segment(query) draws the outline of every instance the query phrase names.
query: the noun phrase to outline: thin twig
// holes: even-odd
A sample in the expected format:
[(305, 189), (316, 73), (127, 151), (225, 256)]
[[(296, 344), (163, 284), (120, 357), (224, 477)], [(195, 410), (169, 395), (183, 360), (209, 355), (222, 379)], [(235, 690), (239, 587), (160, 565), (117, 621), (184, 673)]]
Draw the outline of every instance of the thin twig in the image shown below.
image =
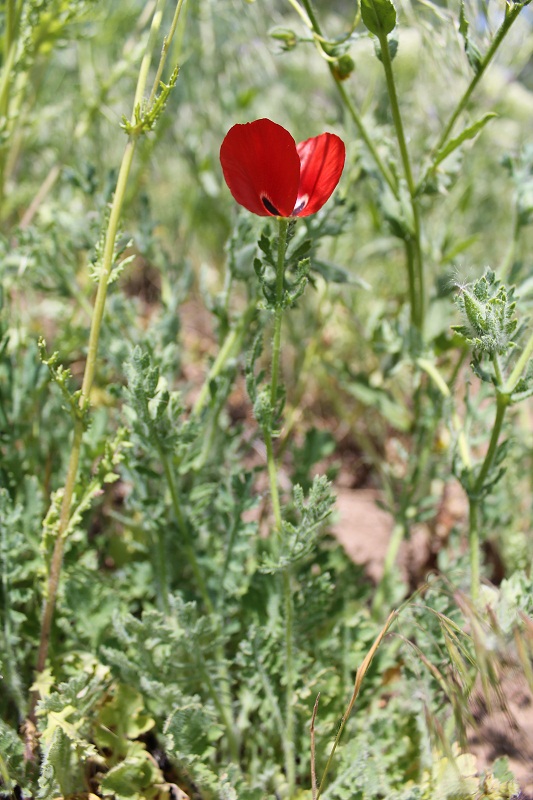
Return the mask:
[(317, 800), (317, 789), (316, 770), (315, 747), (315, 722), (317, 714), (320, 695), (320, 691), (316, 698), (313, 711), (310, 728), (310, 739), (311, 761), (311, 774), (312, 796), (312, 800)]

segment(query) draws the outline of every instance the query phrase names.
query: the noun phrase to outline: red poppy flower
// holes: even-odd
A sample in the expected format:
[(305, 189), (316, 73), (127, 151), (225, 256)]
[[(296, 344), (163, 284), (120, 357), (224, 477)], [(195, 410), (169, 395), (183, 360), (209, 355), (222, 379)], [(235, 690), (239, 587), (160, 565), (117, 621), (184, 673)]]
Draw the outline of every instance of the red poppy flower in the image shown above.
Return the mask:
[(316, 213), (330, 197), (341, 176), (345, 159), (345, 145), (339, 137), (331, 133), (325, 133), (297, 144), (289, 132), (281, 126), (268, 119), (260, 119), (250, 123), (234, 125), (223, 140), (220, 151), (220, 159), (225, 180), (235, 200), (251, 212), (261, 216), (300, 217)]

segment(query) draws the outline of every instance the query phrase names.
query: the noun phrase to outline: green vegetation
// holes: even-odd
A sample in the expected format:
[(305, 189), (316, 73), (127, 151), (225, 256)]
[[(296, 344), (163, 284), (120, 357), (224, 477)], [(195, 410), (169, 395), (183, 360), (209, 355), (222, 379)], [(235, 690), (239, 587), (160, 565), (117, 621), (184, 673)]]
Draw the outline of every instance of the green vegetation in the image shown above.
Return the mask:
[[(2, 0), (0, 8), (0, 798), (153, 798), (188, 796), (191, 800), (380, 800), (506, 800), (520, 790), (503, 750), (476, 762), (480, 723), (496, 709), (510, 713), (509, 672), (533, 694), (532, 476), (533, 302), (533, 14), (528, 2), (371, 0), (245, 2), (241, 0)], [(331, 130), (347, 145), (345, 171), (332, 197), (316, 214), (299, 218), (257, 217), (234, 203), (218, 162), (221, 143), (232, 125), (266, 117), (286, 127), (298, 142)], [(353, 471), (352, 488), (371, 487), (390, 516), (392, 532), (377, 585), (334, 539), (336, 480)], [(402, 547), (422, 532), (428, 555), (408, 575), (397, 566)], [(450, 491), (460, 497), (460, 514), (450, 510)], [(359, 518), (343, 521), (358, 538)]]

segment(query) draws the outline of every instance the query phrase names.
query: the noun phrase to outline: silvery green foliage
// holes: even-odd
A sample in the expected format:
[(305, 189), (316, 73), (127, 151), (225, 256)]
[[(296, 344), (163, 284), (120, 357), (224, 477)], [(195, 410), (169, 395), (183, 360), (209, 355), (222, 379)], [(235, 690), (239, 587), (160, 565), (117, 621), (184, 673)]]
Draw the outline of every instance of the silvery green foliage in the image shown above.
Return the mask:
[(308, 497), (305, 498), (302, 488), (298, 485), (293, 488), (293, 499), (296, 518), (295, 522), (284, 521), (279, 557), (275, 562), (268, 556), (263, 559), (262, 570), (271, 573), (284, 569), (288, 566), (307, 560), (314, 554), (320, 529), (331, 513), (334, 502), (334, 498), (329, 481), (323, 476), (316, 476), (310, 489)]
[(494, 272), (488, 269), (482, 277), (470, 285), (460, 288), (456, 301), (459, 308), (464, 315), (466, 324), (453, 326), (453, 330), (463, 338), (473, 349), (478, 359), (485, 355), (491, 356), (494, 354), (503, 355), (516, 345), (513, 337), (517, 330), (518, 321), (515, 315), (516, 307), (516, 300), (514, 296), (514, 288), (509, 289), (498, 280)]

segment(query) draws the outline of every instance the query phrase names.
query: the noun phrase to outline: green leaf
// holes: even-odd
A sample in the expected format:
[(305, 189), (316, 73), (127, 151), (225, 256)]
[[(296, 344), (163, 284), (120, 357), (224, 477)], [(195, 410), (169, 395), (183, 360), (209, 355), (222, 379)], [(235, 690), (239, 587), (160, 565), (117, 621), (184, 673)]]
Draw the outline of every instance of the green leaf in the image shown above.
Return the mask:
[(361, 0), (361, 15), (364, 24), (370, 32), (379, 37), (386, 36), (393, 31), (396, 25), (396, 10), (392, 0)]
[(451, 140), (440, 150), (436, 154), (433, 166), (433, 169), (460, 146), (463, 142), (473, 138), (480, 132), (491, 119), (498, 116), (495, 112), (487, 112), (484, 116), (471, 125), (464, 129), (458, 136)]
[(471, 40), (468, 33), (469, 29), (469, 23), (466, 17), (464, 6), (464, 0), (462, 0), (460, 9), (459, 26), (459, 31), (464, 40), (464, 48), (470, 65), (475, 73), (477, 74), (481, 67), (482, 57), (480, 52), (476, 45)]

